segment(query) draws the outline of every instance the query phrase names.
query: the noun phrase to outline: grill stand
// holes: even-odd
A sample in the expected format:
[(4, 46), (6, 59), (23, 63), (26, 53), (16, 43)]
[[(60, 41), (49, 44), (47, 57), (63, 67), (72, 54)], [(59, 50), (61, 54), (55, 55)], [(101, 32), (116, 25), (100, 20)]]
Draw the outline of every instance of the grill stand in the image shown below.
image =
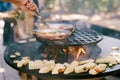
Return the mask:
[[(104, 77), (99, 77), (101, 78), (97, 78), (85, 79), (73, 79), (76, 80), (108, 80)], [(38, 80), (62, 80), (60, 79), (56, 79), (48, 78), (50, 79), (44, 78), (46, 79), (41, 78), (43, 79), (38, 78)], [(66, 80), (74, 80), (72, 79), (63, 79)]]

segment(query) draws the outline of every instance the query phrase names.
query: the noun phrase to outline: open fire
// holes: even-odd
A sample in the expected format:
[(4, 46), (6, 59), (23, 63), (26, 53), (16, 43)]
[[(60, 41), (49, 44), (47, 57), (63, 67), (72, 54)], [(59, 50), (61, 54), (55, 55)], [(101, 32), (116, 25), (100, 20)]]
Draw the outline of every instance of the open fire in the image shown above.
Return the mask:
[(76, 59), (77, 59), (81, 56), (79, 55), (86, 54), (85, 50), (83, 49), (85, 48), (80, 47), (78, 50), (78, 52), (75, 58)]
[(60, 63), (66, 62), (70, 62), (74, 60), (81, 60), (81, 59), (85, 57), (83, 56), (87, 56), (89, 50), (88, 50), (86, 46), (66, 46), (68, 47), (64, 46), (48, 46), (46, 51), (45, 52), (45, 58), (51, 60), (51, 59), (55, 59), (56, 62), (62, 62)]

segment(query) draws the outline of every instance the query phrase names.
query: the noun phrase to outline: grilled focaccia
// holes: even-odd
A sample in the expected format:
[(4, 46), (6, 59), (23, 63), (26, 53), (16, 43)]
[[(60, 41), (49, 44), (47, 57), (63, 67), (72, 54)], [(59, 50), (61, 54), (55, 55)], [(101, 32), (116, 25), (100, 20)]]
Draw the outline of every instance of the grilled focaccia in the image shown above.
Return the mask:
[(81, 65), (76, 67), (75, 69), (75, 73), (81, 73), (86, 72), (90, 69), (94, 68), (96, 65), (95, 63), (86, 63), (88, 64)]
[(68, 74), (74, 71), (76, 69), (74, 68), (78, 66), (78, 61), (73, 61), (70, 65), (69, 64), (64, 72), (64, 74)]
[(89, 74), (95, 75), (106, 70), (107, 66), (106, 64), (100, 64), (98, 65), (94, 68), (90, 70), (89, 69)]
[(52, 74), (59, 74), (63, 72), (64, 72), (65, 68), (65, 66), (63, 64), (57, 63), (54, 67), (52, 71)]

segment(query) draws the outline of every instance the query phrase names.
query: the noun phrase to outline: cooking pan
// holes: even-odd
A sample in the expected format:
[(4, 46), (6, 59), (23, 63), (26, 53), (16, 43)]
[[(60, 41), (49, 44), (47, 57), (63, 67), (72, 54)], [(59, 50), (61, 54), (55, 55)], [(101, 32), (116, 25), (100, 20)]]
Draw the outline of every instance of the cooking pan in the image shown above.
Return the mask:
[(60, 40), (65, 39), (71, 35), (72, 33), (72, 31), (61, 29), (37, 29), (33, 31), (33, 35), (38, 39), (47, 40)]
[(45, 25), (38, 23), (37, 27), (39, 28), (34, 30), (33, 29), (33, 34), (39, 41), (39, 39), (48, 40), (60, 40), (65, 39), (71, 35), (74, 31), (75, 30), (75, 26), (71, 25), (73, 24), (61, 23), (46, 23), (50, 26), (47, 28), (43, 26)]
[[(75, 30), (75, 26), (71, 24), (65, 23), (46, 23), (48, 24), (50, 29), (60, 29), (69, 30), (73, 32)], [(44, 27), (44, 25), (38, 23), (37, 27), (40, 29), (45, 29), (47, 27)]]

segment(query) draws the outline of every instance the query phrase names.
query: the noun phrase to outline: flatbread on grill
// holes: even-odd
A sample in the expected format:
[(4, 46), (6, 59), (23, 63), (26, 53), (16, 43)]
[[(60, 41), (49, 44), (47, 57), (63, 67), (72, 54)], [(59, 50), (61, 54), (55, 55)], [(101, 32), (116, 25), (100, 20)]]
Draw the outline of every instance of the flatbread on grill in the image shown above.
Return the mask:
[(81, 73), (86, 72), (90, 69), (94, 68), (96, 65), (96, 64), (92, 62), (90, 63), (85, 64), (75, 67), (75, 73)]
[(106, 63), (110, 65), (108, 66), (111, 66), (117, 64), (118, 64), (116, 59), (112, 56), (108, 55), (108, 56), (97, 59), (96, 58), (96, 63), (102, 64)]
[(107, 66), (107, 64), (100, 64), (98, 65), (94, 68), (90, 70), (89, 69), (89, 74), (95, 75), (102, 72), (106, 70)]
[(69, 64), (64, 72), (64, 74), (68, 74), (74, 72), (76, 66), (77, 68), (78, 64), (78, 61), (73, 61), (70, 65)]
[(94, 59), (90, 59), (88, 60), (80, 61), (79, 63), (80, 65), (92, 62), (94, 62)]
[(63, 72), (64, 72), (65, 68), (65, 66), (63, 64), (57, 63), (54, 67), (52, 71), (52, 74), (59, 74)]

